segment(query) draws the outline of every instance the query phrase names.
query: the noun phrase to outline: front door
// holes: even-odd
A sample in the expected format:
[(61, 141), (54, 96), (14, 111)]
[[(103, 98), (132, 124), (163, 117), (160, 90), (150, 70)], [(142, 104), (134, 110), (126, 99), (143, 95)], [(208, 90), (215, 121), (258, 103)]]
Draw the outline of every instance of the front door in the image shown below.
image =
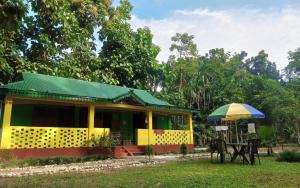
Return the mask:
[(127, 111), (129, 112), (121, 112), (120, 115), (121, 124), (120, 129), (121, 136), (123, 144), (124, 145), (133, 145), (134, 143), (133, 132), (133, 112)]
[(129, 111), (128, 112), (122, 111), (115, 111), (113, 112), (112, 112), (111, 131), (112, 134), (116, 140), (118, 145), (131, 145), (134, 143), (133, 140), (134, 139), (133, 136), (133, 113)]

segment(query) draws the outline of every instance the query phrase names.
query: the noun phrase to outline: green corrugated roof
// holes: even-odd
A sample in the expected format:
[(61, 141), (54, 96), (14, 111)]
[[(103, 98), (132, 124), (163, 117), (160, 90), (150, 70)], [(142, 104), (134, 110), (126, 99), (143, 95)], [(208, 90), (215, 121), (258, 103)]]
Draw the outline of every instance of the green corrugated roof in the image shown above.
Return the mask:
[(50, 96), (56, 98), (69, 97), (79, 99), (100, 101), (102, 100), (106, 101), (117, 102), (127, 97), (131, 97), (143, 105), (146, 105), (160, 107), (174, 107), (174, 106), (164, 101), (158, 99), (145, 90), (134, 89), (95, 82), (91, 82), (67, 78), (58, 77), (40, 74), (26, 72), (22, 74), (23, 76), (23, 81), (14, 82), (0, 87), (0, 89), (5, 89), (9, 92), (22, 94), (28, 96)]

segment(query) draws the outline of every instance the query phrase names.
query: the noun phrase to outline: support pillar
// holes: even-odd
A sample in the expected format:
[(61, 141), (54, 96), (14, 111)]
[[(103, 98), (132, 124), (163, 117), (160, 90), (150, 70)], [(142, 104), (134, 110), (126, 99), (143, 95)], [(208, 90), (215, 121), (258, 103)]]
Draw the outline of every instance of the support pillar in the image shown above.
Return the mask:
[(189, 122), (188, 120), (189, 124), (190, 138), (190, 144), (193, 144), (193, 133), (192, 118), (192, 113), (190, 113), (188, 114), (188, 118)]
[(153, 139), (151, 138), (153, 131), (153, 114), (151, 110), (149, 110), (148, 112), (147, 110), (147, 114), (148, 128), (148, 145), (151, 145), (152, 144), (151, 140)]
[[(94, 133), (94, 122), (95, 116), (94, 118), (95, 114), (95, 105), (90, 105), (88, 111), (88, 133), (89, 133), (88, 138), (89, 142), (92, 138)], [(91, 143), (87, 144), (90, 146), (91, 146)]]
[(5, 100), (5, 102), (3, 118), (2, 134), (1, 141), (1, 147), (2, 149), (6, 149), (10, 148), (11, 136), (10, 137), (11, 132), (10, 127), (11, 118), (12, 110), (12, 105), (13, 101), (12, 98), (7, 96)]

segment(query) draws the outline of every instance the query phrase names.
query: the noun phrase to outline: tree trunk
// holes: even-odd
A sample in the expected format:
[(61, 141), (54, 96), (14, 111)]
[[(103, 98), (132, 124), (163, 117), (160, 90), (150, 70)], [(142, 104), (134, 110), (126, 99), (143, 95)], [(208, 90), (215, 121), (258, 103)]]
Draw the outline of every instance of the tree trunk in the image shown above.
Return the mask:
[(300, 147), (300, 128), (298, 126), (297, 133), (297, 138), (298, 144)]
[(179, 89), (179, 93), (182, 94), (182, 91), (183, 79), (182, 66), (180, 69), (180, 82)]
[(297, 132), (297, 140), (299, 147), (300, 145), (300, 123), (297, 121), (298, 122), (294, 123), (295, 128)]

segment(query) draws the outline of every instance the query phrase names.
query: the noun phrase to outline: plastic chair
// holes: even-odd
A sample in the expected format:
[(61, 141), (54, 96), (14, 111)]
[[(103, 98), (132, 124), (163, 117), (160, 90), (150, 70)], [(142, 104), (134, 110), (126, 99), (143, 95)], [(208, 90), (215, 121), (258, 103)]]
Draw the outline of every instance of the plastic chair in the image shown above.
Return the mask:
[(225, 155), (228, 154), (229, 154), (231, 158), (232, 156), (231, 157), (231, 153), (228, 152), (226, 142), (224, 140), (220, 139), (212, 139), (210, 144), (211, 158), (211, 162), (213, 159), (213, 154), (216, 153), (217, 153), (217, 161), (219, 156), (220, 156), (220, 162), (223, 163), (225, 162)]
[(259, 165), (260, 163), (260, 159), (258, 151), (258, 149), (260, 146), (260, 140), (258, 139), (252, 139), (248, 140), (248, 142), (247, 153), (249, 153), (249, 156), (251, 165), (255, 164), (255, 155), (256, 155), (259, 161)]

